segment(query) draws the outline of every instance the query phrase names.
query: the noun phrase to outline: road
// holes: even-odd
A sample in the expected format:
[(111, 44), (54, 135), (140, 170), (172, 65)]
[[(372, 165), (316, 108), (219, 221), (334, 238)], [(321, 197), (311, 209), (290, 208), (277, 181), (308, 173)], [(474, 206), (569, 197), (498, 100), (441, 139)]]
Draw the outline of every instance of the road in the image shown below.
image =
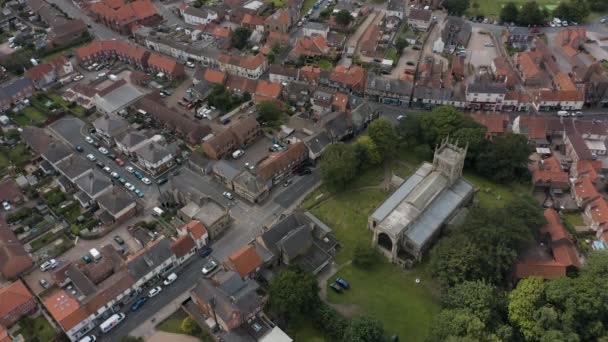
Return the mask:
[(74, 4), (71, 0), (49, 0), (49, 2), (56, 5), (69, 15), (71, 18), (78, 19), (82, 19), (90, 27), (89, 31), (101, 40), (120, 39), (127, 39), (114, 31), (101, 24), (97, 23), (89, 17), (82, 11), (77, 7)]

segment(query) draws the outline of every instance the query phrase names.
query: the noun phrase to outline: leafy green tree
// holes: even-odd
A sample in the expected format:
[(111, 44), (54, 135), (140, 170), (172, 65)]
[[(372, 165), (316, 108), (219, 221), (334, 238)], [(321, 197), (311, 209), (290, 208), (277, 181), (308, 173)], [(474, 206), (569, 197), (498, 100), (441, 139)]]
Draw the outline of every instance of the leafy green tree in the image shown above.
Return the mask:
[(383, 342), (385, 338), (384, 333), (384, 329), (380, 321), (377, 320), (368, 316), (363, 316), (352, 319), (345, 332), (343, 340), (345, 342)]
[(241, 50), (247, 46), (247, 42), (249, 38), (251, 35), (251, 30), (247, 28), (241, 27), (236, 28), (231, 34), (231, 46), (234, 48)]
[(553, 16), (558, 18), (572, 22), (583, 22), (590, 13), (590, 9), (587, 1), (579, 1), (571, 0), (569, 1), (564, 1), (560, 2), (553, 12)]
[(361, 244), (356, 246), (353, 256), (353, 264), (357, 267), (363, 269), (369, 269), (375, 265), (378, 260), (378, 255), (377, 251), (373, 248), (366, 244)]
[(425, 144), (423, 144), (416, 146), (413, 151), (416, 157), (422, 160), (431, 160), (431, 159), (433, 155), (433, 151), (429, 146)]
[(271, 101), (263, 101), (257, 104), (257, 108), (259, 115), (260, 120), (267, 123), (272, 126), (279, 122), (280, 122), (282, 115), (282, 111), (277, 104)]
[(512, 2), (509, 2), (505, 4), (501, 10), (500, 15), (500, 20), (503, 22), (516, 22), (518, 19), (519, 14), (519, 10), (516, 4)]
[(587, 0), (588, 3), (591, 10), (594, 11), (599, 12), (603, 11), (608, 10), (608, 2), (604, 0)]
[(481, 341), (486, 340), (487, 333), (485, 324), (474, 314), (470, 311), (465, 309), (451, 309), (449, 310), (443, 310), (436, 316), (431, 325), (430, 334), (427, 338), (427, 342), (458, 341)]
[(471, 119), (465, 116), (455, 108), (451, 106), (442, 106), (433, 110), (433, 113), (426, 113), (419, 118), (421, 128), (424, 141), (432, 147), (440, 143), (444, 139), (449, 136), (451, 136), (457, 131), (464, 128), (474, 128), (483, 127)]
[(542, 24), (545, 20), (546, 16), (541, 9), (539, 5), (536, 1), (530, 1), (524, 3), (518, 17), (518, 24), (525, 26), (532, 25), (538, 25)]
[(192, 335), (196, 334), (199, 328), (196, 322), (190, 317), (185, 317), (182, 321), (180, 327), (180, 328), (185, 334)]
[(456, 234), (441, 239), (431, 251), (430, 266), (432, 274), (442, 285), (449, 286), (468, 280), (483, 279), (483, 271), (478, 261), (484, 257), (475, 244), (463, 234)]
[(446, 0), (444, 3), (448, 11), (451, 15), (459, 16), (464, 15), (467, 10), (469, 7), (469, 0)]
[(500, 183), (507, 183), (523, 177), (527, 172), (527, 167), (528, 159), (533, 150), (526, 137), (522, 135), (511, 133), (501, 136), (495, 137), (492, 143), (487, 145), (484, 151), (479, 154), (476, 160), (476, 169), (480, 174)]
[(485, 324), (491, 325), (500, 322), (500, 310), (504, 302), (494, 286), (481, 280), (475, 281), (466, 281), (449, 288), (447, 292), (442, 298), (444, 307), (450, 309), (459, 309), (468, 310), (475, 314)]
[(399, 122), (396, 128), (396, 132), (401, 142), (408, 146), (413, 146), (417, 145), (421, 143), (423, 138), (421, 124), (418, 115), (407, 115), (401, 120)]
[(533, 277), (520, 280), (517, 286), (508, 296), (508, 317), (511, 323), (516, 326), (527, 340), (532, 340), (535, 335), (536, 322), (534, 320), (534, 313), (543, 300), (545, 287), (543, 278)]
[(387, 157), (392, 155), (396, 148), (397, 137), (393, 126), (387, 119), (381, 118), (371, 122), (369, 126), (369, 135), (377, 147), (379, 151), (383, 157)]
[(358, 138), (355, 144), (355, 148), (357, 152), (358, 158), (360, 162), (360, 167), (365, 167), (378, 164), (382, 161), (383, 157), (376, 144), (368, 135), (363, 135)]
[(400, 56), (403, 50), (404, 49), (409, 46), (409, 43), (404, 38), (400, 37), (398, 38), (397, 38), (395, 42), (395, 46), (397, 50)]
[(457, 141), (461, 147), (468, 146), (467, 154), (466, 159), (469, 165), (474, 161), (476, 156), (486, 147), (487, 141), (485, 138), (486, 134), (486, 128), (482, 126), (476, 126), (472, 127), (464, 127), (457, 130), (453, 132), (450, 136), (452, 141)]
[(335, 15), (335, 20), (337, 24), (344, 26), (347, 26), (352, 22), (353, 18), (349, 11), (344, 9), (340, 11)]
[(318, 295), (319, 290), (317, 281), (315, 277), (308, 273), (296, 268), (291, 268), (279, 272), (271, 281), (268, 289), (270, 308), (274, 313), (288, 320), (294, 318), (302, 317), (315, 311), (318, 307), (320, 303), (320, 299)]
[(317, 310), (315, 315), (313, 315), (314, 323), (316, 327), (324, 332), (332, 340), (336, 341), (340, 340), (343, 336), (346, 328), (348, 324), (346, 320), (334, 309), (326, 303), (322, 303)]
[(348, 182), (355, 178), (359, 163), (355, 149), (353, 145), (349, 145), (342, 143), (329, 145), (326, 150), (321, 161), (321, 172), (324, 183), (336, 189), (343, 189)]

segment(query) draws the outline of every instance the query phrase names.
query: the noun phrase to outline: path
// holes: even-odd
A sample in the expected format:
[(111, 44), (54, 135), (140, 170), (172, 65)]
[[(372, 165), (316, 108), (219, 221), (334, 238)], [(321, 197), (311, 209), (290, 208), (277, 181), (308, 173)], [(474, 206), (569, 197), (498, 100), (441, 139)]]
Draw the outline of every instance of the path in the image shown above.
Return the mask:
[(333, 261), (330, 268), (326, 269), (322, 274), (318, 276), (318, 283), (320, 290), (320, 298), (329, 305), (337, 311), (343, 316), (349, 318), (353, 318), (361, 312), (361, 308), (356, 304), (338, 304), (329, 302), (327, 298), (327, 281), (331, 279), (340, 269), (351, 264), (353, 260), (350, 260), (341, 265), (338, 265)]
[(148, 342), (164, 342), (168, 341), (177, 342), (197, 342), (201, 340), (192, 336), (187, 335), (183, 334), (178, 334), (159, 331), (155, 333), (146, 340)]

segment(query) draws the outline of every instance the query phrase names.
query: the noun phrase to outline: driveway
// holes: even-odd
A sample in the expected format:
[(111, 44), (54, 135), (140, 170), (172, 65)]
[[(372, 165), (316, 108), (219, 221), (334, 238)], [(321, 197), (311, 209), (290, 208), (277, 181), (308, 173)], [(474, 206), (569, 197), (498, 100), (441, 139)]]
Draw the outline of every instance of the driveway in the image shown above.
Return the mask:
[[(498, 56), (496, 48), (493, 44), (492, 38), (490, 34), (483, 34), (479, 32), (488, 32), (483, 29), (478, 27), (473, 27), (471, 38), (468, 45), (467, 50), (466, 64), (472, 64), (476, 68), (483, 66), (489, 67), (494, 59)], [(492, 46), (484, 46), (487, 44), (492, 44)]]

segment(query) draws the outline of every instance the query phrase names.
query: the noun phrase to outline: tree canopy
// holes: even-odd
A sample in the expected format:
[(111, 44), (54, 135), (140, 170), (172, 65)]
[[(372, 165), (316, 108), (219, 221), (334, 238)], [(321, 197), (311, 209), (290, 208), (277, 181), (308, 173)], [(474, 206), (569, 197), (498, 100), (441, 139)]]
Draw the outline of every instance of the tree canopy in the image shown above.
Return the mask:
[(385, 342), (384, 329), (381, 322), (368, 316), (363, 316), (352, 319), (345, 332), (343, 340), (345, 342)]
[(530, 1), (524, 3), (522, 8), (519, 13), (517, 22), (520, 25), (526, 26), (531, 25), (539, 25), (543, 23), (546, 19), (545, 12), (544, 14), (539, 5), (536, 1)]
[(321, 161), (321, 172), (324, 183), (336, 189), (343, 189), (347, 183), (351, 181), (356, 175), (359, 163), (354, 145), (349, 145), (342, 143), (338, 143), (328, 146)]
[(232, 47), (240, 50), (246, 47), (247, 46), (247, 42), (249, 38), (251, 35), (251, 30), (247, 28), (243, 27), (237, 27), (231, 34), (231, 45)]
[(469, 7), (469, 0), (446, 0), (444, 3), (448, 11), (451, 15), (459, 16), (464, 15), (466, 11)]
[(369, 126), (369, 135), (371, 139), (375, 144), (380, 153), (382, 157), (390, 156), (395, 150), (397, 146), (397, 137), (393, 126), (387, 119), (381, 118), (371, 122)]
[(509, 23), (518, 21), (519, 11), (519, 10), (516, 4), (512, 2), (509, 2), (505, 4), (501, 10), (500, 15), (500, 20), (505, 23), (509, 22)]
[(272, 280), (269, 286), (269, 300), (271, 311), (287, 320), (293, 318), (297, 318), (313, 312), (318, 308), (320, 301), (318, 294), (319, 289), (316, 278), (310, 274), (295, 268), (280, 271)]
[(341, 10), (335, 15), (335, 19), (336, 23), (343, 26), (347, 26), (352, 22), (353, 18), (349, 11), (344, 9), (342, 10)]
[(560, 2), (553, 12), (553, 16), (570, 22), (583, 22), (590, 13), (589, 5), (586, 0), (579, 1), (571, 0), (569, 1), (564, 1)]
[(259, 115), (260, 121), (266, 123), (270, 126), (276, 126), (281, 120), (282, 114), (283, 112), (279, 106), (275, 102), (269, 101), (262, 101), (257, 104), (257, 108)]
[(487, 145), (477, 157), (475, 162), (477, 172), (482, 175), (497, 182), (506, 183), (522, 178), (528, 175), (527, 165), (529, 156), (533, 151), (532, 147), (525, 136), (513, 133), (509, 133), (494, 138), (492, 143)]

